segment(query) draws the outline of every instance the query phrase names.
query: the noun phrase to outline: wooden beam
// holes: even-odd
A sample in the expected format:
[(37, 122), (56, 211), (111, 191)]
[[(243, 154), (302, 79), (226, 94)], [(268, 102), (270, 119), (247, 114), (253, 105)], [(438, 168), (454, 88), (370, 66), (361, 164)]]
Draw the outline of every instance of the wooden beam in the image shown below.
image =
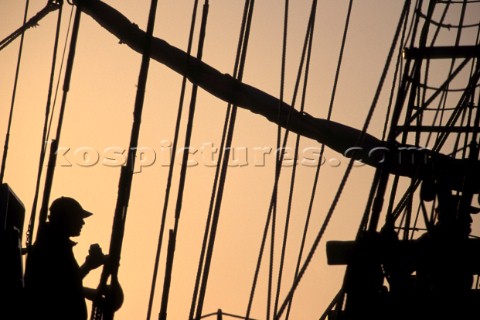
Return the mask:
[[(373, 167), (384, 165), (384, 157), (386, 153), (391, 154), (393, 161), (389, 166), (389, 173), (409, 177), (423, 178), (427, 174), (441, 177), (446, 179), (453, 189), (461, 189), (465, 175), (473, 176), (480, 181), (480, 162), (468, 163), (468, 159), (456, 159), (427, 149), (406, 145), (397, 144), (396, 148), (392, 150), (388, 149), (386, 143), (369, 134), (364, 134), (359, 130), (336, 122), (314, 117), (304, 112), (299, 112), (286, 103), (281, 103), (278, 99), (263, 91), (235, 79), (228, 74), (224, 74), (207, 64), (191, 56), (161, 39), (153, 37), (151, 58), (163, 64), (178, 73), (186, 77), (193, 83), (220, 99), (257, 114), (261, 115), (270, 121), (305, 137), (313, 139), (344, 155), (349, 158), (353, 158)], [(80, 9), (90, 16), (103, 27), (135, 51), (142, 53), (145, 39), (145, 32), (115, 9), (99, 0), (74, 0), (74, 4), (81, 4)], [(478, 193), (480, 186), (477, 186), (475, 192)]]

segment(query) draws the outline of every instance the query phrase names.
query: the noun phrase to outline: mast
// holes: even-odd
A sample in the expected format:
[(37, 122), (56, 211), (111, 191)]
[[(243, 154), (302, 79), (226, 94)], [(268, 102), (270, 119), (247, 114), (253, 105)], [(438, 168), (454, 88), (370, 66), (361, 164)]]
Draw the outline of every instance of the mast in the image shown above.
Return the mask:
[[(341, 293), (321, 319), (359, 319), (367, 317), (371, 319), (422, 319), (444, 317), (467, 319), (474, 317), (475, 310), (472, 304), (478, 292), (472, 289), (472, 283), (480, 271), (479, 259), (475, 257), (479, 247), (479, 241), (470, 237), (471, 214), (479, 211), (472, 203), (478, 196), (478, 181), (473, 178), (473, 165), (479, 158), (480, 115), (478, 111), (480, 75), (478, 46), (479, 22), (466, 22), (466, 13), (478, 10), (478, 5), (473, 1), (418, 1), (412, 20), (412, 33), (403, 50), (404, 68), (390, 122), (390, 129), (386, 144), (391, 147), (397, 142), (419, 148), (425, 148), (465, 163), (460, 186), (454, 186), (447, 172), (441, 174), (432, 167), (417, 165), (417, 173), (405, 179), (393, 173), (389, 168), (396, 163), (392, 156), (387, 157), (383, 166), (377, 168), (377, 180), (372, 187), (372, 205), (366, 211), (368, 224), (362, 227), (355, 241), (347, 242), (330, 241), (327, 245), (328, 263), (348, 265)], [(476, 38), (461, 37), (467, 28), (475, 28)], [(404, 181), (409, 187), (403, 192), (399, 185)], [(457, 19), (452, 22), (445, 19), (456, 13)], [(455, 30), (453, 38), (448, 32), (453, 26)], [(448, 45), (443, 45), (446, 39), (450, 40)], [(442, 39), (442, 45), (436, 45)]]

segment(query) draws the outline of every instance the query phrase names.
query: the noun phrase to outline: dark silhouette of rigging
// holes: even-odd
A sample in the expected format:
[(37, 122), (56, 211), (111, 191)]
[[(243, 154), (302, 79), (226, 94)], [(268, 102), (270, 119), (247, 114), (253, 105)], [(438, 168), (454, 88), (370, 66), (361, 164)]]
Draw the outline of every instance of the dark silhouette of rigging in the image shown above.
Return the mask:
[[(374, 167), (382, 166), (385, 155), (389, 154), (394, 161), (388, 166), (389, 173), (402, 176), (422, 178), (424, 173), (432, 174), (445, 177), (451, 187), (458, 190), (462, 188), (462, 182), (466, 173), (468, 159), (456, 159), (432, 150), (403, 143), (398, 143), (392, 146), (373, 136), (351, 127), (329, 120), (316, 118), (304, 112), (299, 112), (290, 106), (267, 93), (233, 78), (227, 74), (223, 74), (214, 68), (179, 49), (170, 45), (166, 41), (154, 37), (152, 40), (151, 57), (187, 78), (192, 82), (218, 98), (261, 115), (273, 122), (303, 136), (313, 139), (325, 144), (332, 149), (350, 158), (354, 158)], [(102, 26), (134, 50), (142, 54), (144, 46), (145, 32), (112, 7), (98, 0), (75, 0), (75, 4), (80, 4), (81, 10), (89, 15)], [(480, 162), (476, 160), (468, 165), (468, 175), (480, 180)], [(477, 69), (470, 81), (472, 91), (480, 76), (480, 73)], [(476, 184), (474, 192), (480, 191), (480, 186)], [(469, 51), (472, 58), (476, 51)], [(465, 55), (465, 50), (461, 50), (461, 55)], [(425, 53), (421, 51), (416, 53), (420, 55)], [(280, 105), (281, 112), (277, 111)]]

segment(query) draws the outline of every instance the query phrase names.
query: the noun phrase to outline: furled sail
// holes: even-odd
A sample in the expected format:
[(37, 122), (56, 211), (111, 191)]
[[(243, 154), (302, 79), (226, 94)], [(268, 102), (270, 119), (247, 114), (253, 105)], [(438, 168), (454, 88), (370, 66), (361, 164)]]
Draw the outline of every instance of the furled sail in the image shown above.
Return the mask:
[[(300, 135), (313, 139), (350, 158), (354, 158), (374, 167), (382, 166), (387, 153), (394, 160), (389, 163), (388, 169), (390, 173), (407, 177), (424, 179), (432, 176), (445, 178), (447, 183), (454, 189), (461, 189), (466, 173), (475, 180), (480, 179), (480, 165), (478, 161), (471, 162), (467, 159), (457, 159), (426, 149), (398, 143), (394, 146), (390, 146), (373, 136), (351, 127), (336, 122), (314, 117), (304, 112), (300, 112), (285, 103), (265, 92), (235, 79), (227, 74), (223, 74), (211, 66), (158, 38), (153, 38), (151, 58), (165, 65), (180, 74), (186, 77), (193, 83), (220, 99), (263, 116), (269, 120)], [(81, 10), (89, 15), (102, 26), (135, 51), (142, 53), (146, 33), (115, 9), (99, 0), (75, 0), (74, 2)], [(479, 185), (475, 191), (479, 192)]]

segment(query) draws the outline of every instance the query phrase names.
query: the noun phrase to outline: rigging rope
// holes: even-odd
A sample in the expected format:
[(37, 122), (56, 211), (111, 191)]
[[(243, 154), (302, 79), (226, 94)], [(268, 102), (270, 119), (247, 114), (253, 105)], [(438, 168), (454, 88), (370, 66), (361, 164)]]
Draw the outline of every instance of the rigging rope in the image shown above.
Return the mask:
[[(446, 19), (447, 13), (450, 7), (450, 3), (447, 3), (445, 6), (441, 16), (439, 22), (443, 24), (444, 20)], [(442, 27), (438, 26), (437, 27), (431, 41), (430, 46), (433, 46), (436, 41)], [(421, 12), (421, 10), (419, 7), (418, 12)]]
[[(112, 299), (114, 299), (113, 294), (119, 293), (118, 272), (120, 258), (127, 215), (127, 211), (130, 197), (135, 161), (135, 155), (133, 152), (128, 155), (126, 166), (122, 167), (119, 180), (118, 193), (112, 229), (108, 262), (104, 265), (98, 290), (97, 297), (94, 302), (91, 318), (97, 320), (112, 320), (115, 312)], [(139, 134), (149, 68), (151, 47), (155, 22), (156, 11), (158, 0), (152, 0), (149, 13), (144, 48), (139, 74), (133, 116), (133, 122), (130, 139), (129, 150), (136, 150), (138, 145)], [(107, 289), (107, 282), (110, 275), (112, 286), (117, 287), (110, 290)], [(77, 6), (77, 12), (81, 12), (81, 7)]]
[[(402, 65), (401, 51), (399, 51), (397, 58), (397, 62), (392, 81), (392, 85), (388, 102), (385, 121), (384, 122), (384, 126), (381, 139), (383, 142), (386, 137), (387, 131), (393, 100), (397, 78), (401, 79), (401, 74), (399, 78), (398, 73), (401, 73)], [(407, 30), (408, 16), (406, 17), (404, 25), (400, 42), (403, 47), (408, 37), (406, 34)]]
[(65, 60), (66, 52), (68, 45), (68, 40), (72, 27), (71, 29), (73, 19), (74, 7), (75, 6), (71, 6), (69, 21), (67, 29), (67, 33), (65, 37), (65, 42), (62, 55), (62, 59), (60, 65), (59, 71), (59, 75), (56, 86), (54, 99), (47, 131), (46, 138), (48, 140), (50, 136), (51, 128), (52, 128), (53, 116), (55, 111), (57, 100), (60, 84), (60, 76), (62, 73), (63, 68)]
[[(159, 264), (163, 242), (163, 238), (170, 196), (171, 186), (173, 177), (174, 165), (176, 157), (176, 153), (178, 142), (185, 95), (187, 79), (184, 75), (182, 82), (177, 116), (174, 133), (174, 137), (172, 145), (172, 152), (168, 174), (165, 191), (164, 204), (162, 212), (161, 223), (158, 239), (155, 259), (148, 307), (147, 312), (147, 320), (149, 320), (152, 312), (155, 289), (157, 279)], [(190, 30), (187, 48), (187, 56), (190, 56), (192, 47), (198, 4), (198, 0), (195, 0), (193, 8)], [(188, 60), (184, 62), (188, 65)]]
[[(325, 148), (325, 144), (322, 144), (313, 184), (308, 208), (304, 226), (304, 229), (294, 274), (295, 279), (298, 275), (300, 266), (306, 241), (311, 216), (313, 209), (313, 205), (315, 198), (319, 177), (323, 156)], [(351, 13), (353, 5), (353, 0), (350, 0), (347, 11), (344, 30), (337, 65), (329, 106), (326, 119), (330, 121), (333, 111), (333, 107), (335, 99), (337, 87), (339, 79), (341, 67), (343, 59), (343, 55), (346, 43), (350, 21)], [(293, 299), (293, 294), (291, 299), (288, 303), (285, 320), (288, 320), (290, 315)], [(302, 100), (302, 109), (304, 104)], [(304, 85), (304, 90), (307, 88)], [(313, 29), (312, 34), (313, 36)]]
[[(387, 131), (389, 120), (391, 116), (391, 112), (397, 76), (400, 86), (402, 83), (402, 75), (408, 73), (408, 66), (402, 74), (403, 65), (403, 61), (399, 50), (397, 58), (396, 70), (395, 68), (387, 109), (385, 123), (382, 134), (382, 141), (384, 141), (387, 135)], [(356, 238), (358, 239), (361, 232), (365, 230), (368, 222), (368, 216), (371, 209), (374, 194), (377, 190), (380, 177), (380, 173), (376, 172), (373, 180), (372, 187), (370, 192), (362, 221), (357, 232)], [(395, 175), (391, 190), (390, 202), (387, 208), (386, 219), (386, 223), (385, 224), (386, 228), (390, 228), (394, 226), (394, 220), (392, 217), (392, 210), (399, 178)], [(409, 18), (409, 12), (408, 10), (404, 24), (400, 44), (401, 47), (405, 47), (410, 36), (407, 32), (410, 33), (412, 30), (413, 21), (415, 21), (415, 16), (414, 14), (411, 20), (412, 23), (409, 28), (407, 26)], [(415, 5), (417, 7), (421, 5), (418, 0)], [(400, 73), (400, 76), (397, 74)], [(412, 42), (413, 44), (413, 37)]]
[[(175, 224), (172, 233), (172, 247), (167, 258), (171, 261), (170, 266), (173, 265), (174, 254), (180, 219), (180, 215), (183, 202), (183, 197), (186, 178), (188, 157), (193, 127), (193, 123), (195, 111), (198, 86), (194, 85), (192, 89), (192, 93), (190, 102), (186, 132), (184, 152), (183, 153), (181, 170), (175, 213)], [(200, 61), (203, 54), (203, 48), (206, 32), (206, 26), (208, 15), (208, 11), (209, 5), (208, 1), (205, 1), (203, 9), (197, 56)], [(166, 319), (169, 290), (171, 277), (167, 274), (173, 272), (167, 268), (165, 275), (165, 279), (162, 305), (159, 317), (161, 319)], [(198, 4), (196, 1), (193, 15), (196, 16), (196, 8)], [(195, 24), (193, 20), (192, 25), (192, 38), (193, 36), (193, 29)]]
[(38, 25), (39, 21), (45, 17), (49, 13), (61, 7), (62, 1), (60, 0), (49, 0), (46, 6), (33, 17), (26, 21), (25, 20), (22, 26), (4, 39), (0, 43), (0, 51), (6, 47), (12, 42), (19, 36), (24, 34), (24, 32), (30, 28)]
[[(440, 92), (442, 93), (440, 101), (440, 104), (443, 104), (441, 108), (436, 108), (436, 112), (433, 121), (435, 123), (439, 114), (440, 114), (439, 122), (442, 123), (444, 113), (447, 109), (445, 106), (447, 99), (447, 93), (453, 91), (449, 89), (450, 82), (452, 81), (461, 69), (465, 66), (468, 61), (467, 59), (452, 73), (455, 59), (453, 59), (450, 69), (449, 73), (450, 75), (446, 82), (433, 94), (427, 102), (423, 101), (422, 109), (420, 107), (415, 115), (417, 118), (421, 118), (423, 111), (428, 110), (427, 107), (436, 97)], [(451, 125), (458, 119), (459, 112), (462, 108), (462, 104), (458, 104), (458, 110), (455, 111), (446, 126)], [(459, 25), (463, 25), (463, 21), (466, 9), (466, 4), (467, 3), (463, 2)], [(440, 132), (437, 137), (437, 143), (443, 139), (447, 139), (448, 133), (443, 135)], [(448, 2), (443, 13), (440, 21), (443, 22), (446, 15), (449, 4)], [(458, 45), (460, 40), (461, 29), (457, 30), (457, 35), (455, 45)], [(440, 27), (438, 26), (432, 41), (432, 46), (438, 35)], [(427, 146), (432, 134), (429, 132), (427, 139)], [(426, 86), (428, 80), (424, 79), (424, 85)], [(417, 81), (417, 87), (422, 87)], [(419, 13), (421, 9), (417, 9), (417, 13)], [(473, 63), (472, 68), (471, 74), (473, 71)], [(439, 147), (443, 144), (440, 142)], [(427, 67), (429, 62), (427, 61)], [(413, 122), (414, 117), (412, 117)], [(425, 89), (424, 94), (425, 96)]]
[[(465, 91), (460, 99), (458, 106), (449, 119), (446, 124), (446, 126), (452, 126), (457, 120), (459, 116), (462, 109), (460, 106), (468, 104), (468, 98), (472, 95), (474, 91), (475, 85), (478, 81), (480, 77), (480, 64), (477, 64), (475, 68), (476, 68), (467, 86)], [(435, 145), (435, 149), (438, 150), (441, 148), (446, 141), (449, 134), (449, 132), (442, 132), (439, 137)]]
[[(291, 214), (291, 210), (293, 202), (293, 193), (295, 184), (296, 170), (296, 163), (300, 147), (300, 142), (301, 136), (297, 135), (296, 139), (295, 148), (294, 165), (291, 176), (291, 183), (288, 201), (287, 212), (287, 217), (285, 225), (284, 238), (282, 250), (282, 256), (281, 271), (283, 268), (283, 262), (286, 250), (286, 246), (288, 237), (288, 233), (289, 219)], [(314, 29), (312, 25), (312, 27), (308, 44), (308, 48), (305, 69), (305, 74), (304, 81), (303, 85), (302, 98), (300, 106), (300, 111), (303, 112), (305, 106), (310, 66), (312, 49), (313, 41), (313, 33)], [(276, 299), (275, 314), (278, 310), (278, 302), (281, 286), (281, 279), (283, 278), (281, 273), (279, 273), (278, 282), (277, 295)], [(320, 158), (319, 159), (319, 163), (321, 163)]]
[(64, 114), (69, 90), (75, 56), (78, 35), (80, 23), (81, 11), (77, 8), (75, 15), (69, 51), (65, 73), (64, 75), (63, 92), (61, 105), (59, 113), (56, 136), (52, 141), (50, 148), (50, 152), (49, 159), (45, 181), (45, 184), (43, 192), (42, 204), (39, 217), (39, 225), (37, 235), (42, 231), (47, 218), (49, 201), (56, 165), (56, 156), (58, 145), (60, 140)]
[[(466, 127), (471, 125), (472, 121), (472, 108), (468, 107), (470, 104), (473, 105), (473, 99), (474, 93), (473, 95), (475, 89), (473, 89), (469, 100), (468, 97), (464, 104), (459, 106), (462, 110), (461, 114), (462, 118), (460, 121), (462, 127)], [(456, 139), (453, 150), (453, 153), (458, 153), (456, 152), (462, 151), (462, 155), (461, 157), (465, 159), (467, 156), (466, 152), (467, 148), (465, 147), (461, 148), (459, 146), (461, 135), (457, 133)], [(460, 21), (460, 25), (464, 24), (463, 23), (464, 16), (466, 9), (466, 5), (462, 5), (462, 15)], [(467, 131), (464, 136), (464, 141), (463, 145), (466, 146), (468, 145), (469, 134)], [(472, 61), (470, 72), (470, 79), (473, 75), (474, 69), (476, 64)], [(462, 28), (457, 32), (457, 40), (459, 42)], [(478, 28), (477, 35), (478, 40), (478, 32), (480, 32), (480, 28)], [(466, 119), (467, 123), (464, 123)], [(478, 87), (478, 85), (474, 87)]]
[[(281, 150), (281, 153), (284, 153), (284, 148), (280, 149), (281, 139), (281, 129), (280, 121), (282, 117), (282, 111), (281, 106), (284, 101), (285, 76), (287, 49), (288, 24), (289, 6), (289, 0), (285, 0), (283, 32), (280, 84), (280, 90), (278, 108), (277, 145), (276, 143), (277, 150)], [(269, 274), (268, 278), (267, 305), (266, 319), (270, 320), (273, 279), (274, 258), (275, 246), (276, 227), (278, 194), (278, 181), (275, 181), (275, 185), (272, 192), (273, 201), (271, 231), (270, 254)], [(280, 267), (277, 284), (277, 289), (276, 293), (273, 313), (275, 314), (278, 306), (278, 299), (280, 292), (282, 269), (283, 269), (284, 249), (282, 249)], [(275, 166), (275, 176), (276, 180), (279, 180), (283, 156), (285, 155), (279, 154), (276, 159)], [(287, 212), (285, 228), (288, 230), (289, 211)], [(296, 153), (294, 159), (294, 163), (292, 172), (295, 172), (295, 161)], [(292, 178), (294, 180), (293, 175)]]
[[(274, 318), (276, 320), (280, 318), (289, 302), (292, 298), (293, 294), (306, 271), (315, 253), (332, 216), (352, 168), (353, 168), (354, 159), (352, 158), (349, 162), (346, 170), (334, 199), (320, 230), (315, 239), (311, 249), (298, 275), (295, 279), (290, 290), (285, 299), (279, 311)], [(410, 1), (406, 1), (399, 19), (395, 33), (386, 61), (384, 69), (381, 76), (377, 90), (373, 99), (372, 104), (363, 127), (361, 136), (359, 138), (359, 146), (364, 137), (369, 125), (378, 101), (382, 87), (386, 77), (393, 54), (400, 34), (404, 19), (406, 19)]]
[[(199, 261), (190, 312), (189, 319), (193, 319), (198, 297), (198, 293), (200, 285), (201, 276), (203, 271), (208, 239), (211, 226), (216, 194), (218, 190), (218, 186), (221, 166), (218, 164), (222, 163), (223, 155), (223, 151), (225, 148), (226, 138), (231, 116), (231, 104), (229, 104), (227, 108), (222, 135), (218, 160), (216, 167), (207, 218)], [(234, 77), (237, 77), (240, 60), (243, 51), (242, 48), (246, 34), (247, 24), (250, 25), (253, 12), (253, 8), (254, 2), (249, 1), (245, 1), (244, 9), (238, 42), (234, 69), (233, 73)]]
[(419, 10), (418, 15), (426, 20), (430, 23), (439, 27), (447, 28), (449, 30), (452, 28), (457, 29), (470, 28), (475, 27), (479, 27), (480, 25), (480, 23), (477, 23), (465, 25), (461, 24), (457, 25), (450, 24), (446, 24), (440, 21), (440, 22), (427, 17), (427, 16), (420, 11)]
[[(7, 130), (5, 138), (4, 147), (1, 166), (0, 171), (0, 184), (3, 183), (8, 151), (10, 135), (11, 126), (13, 118), (13, 114), (15, 103), (16, 94), (19, 76), (20, 70), (22, 53), (23, 51), (24, 33), (22, 33), (21, 36), (18, 54), (17, 55), (17, 62), (13, 87), (11, 101), (10, 110), (8, 119)], [(24, 13), (23, 24), (25, 25), (28, 13), (29, 1), (30, 0), (26, 0), (25, 8)]]
[[(268, 212), (258, 256), (257, 263), (247, 309), (246, 316), (248, 320), (250, 314), (257, 282), (264, 251), (268, 231), (274, 207), (275, 197), (275, 193), (278, 186), (279, 177), (281, 172), (281, 165), (277, 171), (276, 169), (276, 174)], [(284, 152), (288, 138), (289, 130), (289, 123), (291, 112), (294, 108), (295, 103), (300, 83), (304, 61), (308, 45), (308, 40), (313, 29), (314, 14), (311, 13), (308, 25), (303, 48), (302, 55), (295, 85), (291, 107), (289, 108), (285, 128), (287, 129), (284, 136), (283, 144), (281, 148), (279, 163), (283, 163)], [(313, 7), (316, 7), (317, 0), (314, 0), (312, 6), (312, 10), (314, 13)]]
[[(237, 107), (229, 104), (224, 129), (224, 135), (222, 138), (222, 144), (218, 161), (222, 163), (220, 171), (216, 172), (215, 181), (218, 176), (218, 188), (214, 196), (215, 189), (212, 190), (212, 194), (210, 208), (213, 208), (213, 213), (209, 213), (209, 221), (211, 216), (211, 224), (208, 244), (206, 254), (206, 260), (203, 268), (202, 281), (200, 287), (199, 301), (197, 305), (195, 318), (197, 319), (201, 316), (203, 307), (210, 268), (218, 223), (226, 178), (229, 157), (235, 124)], [(254, 6), (254, 0), (247, 0), (245, 4), (241, 30), (237, 51), (236, 59), (233, 74), (235, 79), (242, 80), (244, 70), (249, 39)], [(215, 205), (213, 207), (213, 201), (215, 201)]]
[[(442, 124), (445, 113), (444, 109), (446, 105), (447, 99), (448, 91), (444, 91), (446, 92), (442, 92), (443, 103), (442, 104), (438, 111), (440, 115), (439, 123)], [(462, 4), (460, 16), (459, 21), (459, 26), (463, 25), (465, 17), (466, 9), (466, 4), (464, 1), (464, 4)], [(458, 47), (459, 46), (461, 37), (462, 29), (458, 29), (456, 35), (456, 37), (454, 47)], [(455, 56), (452, 60), (451, 58), (450, 68), (448, 74), (451, 75), (456, 61), (456, 60)], [(441, 136), (440, 132), (437, 136), (437, 141)], [(448, 90), (450, 83), (448, 83), (446, 89)], [(427, 83), (426, 79), (424, 83)], [(428, 74), (427, 72), (426, 75)]]
[[(407, 203), (410, 195), (414, 192), (420, 183), (418, 179), (414, 179), (413, 183), (408, 189), (394, 211), (392, 212), (393, 220), (396, 220), (404, 209)], [(460, 67), (452, 73), (450, 72), (449, 78), (444, 84), (441, 88), (446, 88), (444, 91), (455, 91), (452, 89), (448, 89), (448, 84), (455, 76), (461, 68)], [(450, 110), (454, 110), (460, 112), (461, 109), (463, 115), (466, 108), (467, 109), (465, 104), (460, 103), (457, 107), (449, 109), (442, 107), (442, 111)], [(433, 110), (437, 111), (434, 118), (433, 122), (435, 123), (438, 112), (438, 108), (433, 109), (429, 109), (422, 105), (423, 108), (417, 108), (423, 111), (429, 111)], [(433, 221), (434, 217), (430, 219), (427, 217), (425, 212), (425, 221), (428, 227), (431, 221)], [(437, 144), (433, 149), (434, 151), (438, 151), (442, 144)], [(473, 89), (475, 82), (471, 80), (470, 83), (469, 87)], [(473, 70), (473, 62), (470, 77), (471, 79), (474, 77)], [(427, 146), (430, 139), (431, 133), (429, 133), (427, 140)], [(446, 97), (442, 96), (442, 101), (446, 102)], [(446, 12), (443, 13), (442, 22), (444, 17), (446, 14)], [(435, 33), (435, 38), (439, 34)], [(428, 103), (434, 100), (430, 99)], [(468, 61), (464, 61), (465, 65)], [(477, 35), (477, 41), (478, 39), (478, 33)], [(465, 92), (465, 89), (461, 90)], [(440, 90), (440, 88), (436, 89)], [(432, 43), (433, 46), (433, 40)]]
[(52, 94), (54, 82), (55, 72), (60, 34), (63, 6), (62, 4), (59, 9), (58, 14), (55, 37), (54, 43), (50, 77), (45, 110), (45, 117), (42, 135), (38, 169), (37, 174), (34, 197), (32, 204), (29, 226), (26, 235), (26, 245), (27, 249), (30, 247), (33, 236), (36, 217), (36, 212), (41, 178), (43, 170), (46, 152), (47, 136), (47, 130), (51, 107)]
[[(454, 92), (462, 92), (466, 89), (462, 88), (448, 88), (450, 87), (444, 88), (431, 86), (423, 83), (419, 83), (421, 84), (417, 84), (417, 86), (422, 88), (425, 89), (435, 91)], [(425, 108), (422, 110), (427, 111), (438, 110), (438, 108), (432, 109)], [(452, 110), (455, 108), (443, 108), (443, 110)], [(476, 84), (478, 85), (475, 85), (475, 88), (480, 88), (480, 84)]]

